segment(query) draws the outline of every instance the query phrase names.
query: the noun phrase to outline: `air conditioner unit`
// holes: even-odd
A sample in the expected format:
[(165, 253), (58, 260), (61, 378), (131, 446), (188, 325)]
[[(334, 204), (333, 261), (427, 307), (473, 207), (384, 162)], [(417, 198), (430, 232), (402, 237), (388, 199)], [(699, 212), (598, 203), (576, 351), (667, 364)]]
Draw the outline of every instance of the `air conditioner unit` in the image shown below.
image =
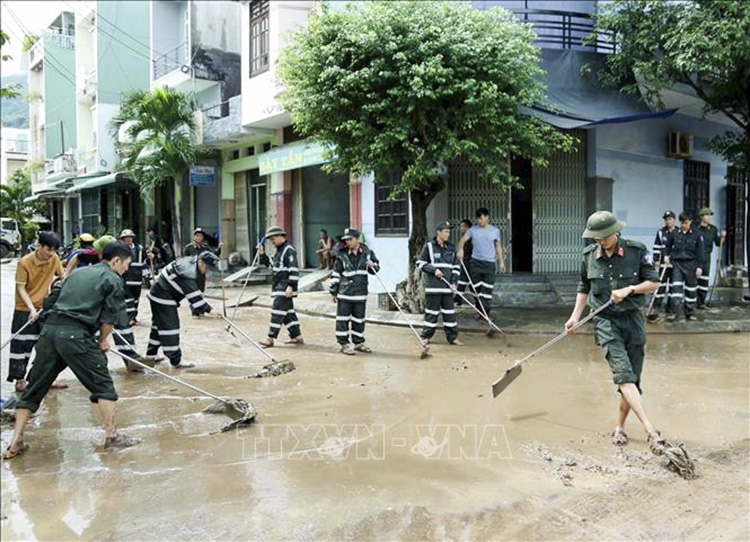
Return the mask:
[(680, 132), (670, 132), (668, 138), (667, 156), (671, 158), (690, 158), (693, 154), (693, 135)]

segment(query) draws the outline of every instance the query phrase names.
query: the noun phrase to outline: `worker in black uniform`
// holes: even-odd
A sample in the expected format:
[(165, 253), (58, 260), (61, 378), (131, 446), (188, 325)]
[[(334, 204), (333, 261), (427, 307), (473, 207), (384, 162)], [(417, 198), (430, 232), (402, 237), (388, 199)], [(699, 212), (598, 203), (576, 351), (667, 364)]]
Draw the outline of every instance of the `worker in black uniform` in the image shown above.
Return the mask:
[[(460, 269), (460, 275), (457, 284), (457, 291), (465, 294), (468, 293), (472, 293), (471, 291), (467, 292), (470, 278), (464, 270), (465, 269)], [(471, 261), (473, 248), (473, 244), (471, 240), (468, 240), (464, 245), (464, 250), (465, 266), (469, 273), (471, 273)], [(465, 218), (459, 223), (459, 238), (462, 238), (465, 234), (473, 225), (472, 220)], [(461, 305), (463, 301), (460, 296), (456, 295), (454, 297), (454, 301), (456, 305)]]
[[(215, 255), (219, 256), (223, 243), (219, 242), (217, 249), (212, 249), (206, 241), (206, 233), (199, 227), (194, 229), (192, 242), (184, 247), (183, 252), (183, 256), (197, 256), (206, 250), (215, 254)], [(205, 292), (206, 280), (205, 275), (200, 275), (196, 276), (196, 280), (198, 287), (201, 292)], [(202, 313), (193, 311), (193, 317), (199, 317)]]
[(125, 299), (127, 307), (127, 312), (129, 320), (129, 325), (134, 325), (137, 321), (139, 303), (143, 284), (143, 273), (147, 260), (146, 250), (140, 245), (135, 242), (135, 235), (133, 231), (129, 229), (124, 229), (120, 235), (120, 240), (126, 244), (131, 251), (132, 255), (132, 260), (128, 269), (124, 276), (125, 284)]
[[(17, 417), (13, 437), (4, 454), (4, 459), (11, 459), (28, 449), (23, 440), (24, 429), (31, 415), (36, 412), (55, 379), (68, 366), (90, 394), (90, 401), (97, 404), (103, 420), (106, 437), (105, 448), (131, 446), (137, 443), (137, 439), (117, 433), (115, 423), (115, 403), (118, 398), (107, 364), (106, 352), (110, 347), (109, 336), (116, 322), (126, 317), (122, 276), (130, 264), (131, 252), (123, 243), (113, 243), (103, 248), (102, 263), (79, 269), (64, 281), (54, 305), (50, 308), (36, 346), (36, 355), (29, 377), (29, 383), (17, 405)], [(93, 337), (98, 330), (98, 340)]]
[[(346, 248), (337, 252), (329, 291), (337, 305), (336, 326), (336, 339), (340, 346), (340, 352), (347, 355), (353, 355), (357, 352), (368, 353), (372, 351), (365, 343), (364, 331), (365, 327), (366, 304), (368, 291), (368, 274), (376, 274), (379, 270), (379, 262), (374, 252), (361, 242), (361, 234), (356, 228), (346, 228), (341, 238), (346, 244)], [(349, 333), (354, 346), (349, 341)]]
[(421, 336), (428, 344), (436, 331), (438, 316), (442, 314), (444, 329), (448, 343), (457, 346), (464, 345), (457, 338), (458, 334), (454, 299), (453, 297), (460, 274), (460, 266), (456, 258), (455, 247), (449, 240), (452, 225), (448, 220), (437, 225), (435, 238), (424, 245), (421, 253), (416, 263), (418, 268), (424, 273), (426, 301), (425, 307), (424, 326)]
[(155, 357), (160, 347), (174, 368), (182, 369), (194, 367), (194, 364), (182, 363), (182, 353), (180, 347), (180, 327), (178, 309), (181, 300), (186, 299), (190, 305), (193, 314), (206, 314), (211, 312), (211, 308), (204, 298), (197, 284), (197, 277), (206, 274), (218, 264), (219, 258), (209, 251), (205, 251), (196, 256), (181, 257), (167, 265), (162, 271), (148, 293), (152, 314), (152, 326), (147, 351), (148, 356)]
[(299, 322), (294, 307), (293, 298), (297, 296), (297, 291), (299, 279), (299, 268), (297, 252), (287, 239), (287, 232), (278, 226), (272, 226), (266, 230), (266, 237), (274, 246), (276, 250), (272, 262), (264, 252), (262, 247), (259, 248), (261, 255), (259, 259), (262, 264), (272, 267), (273, 275), (272, 290), (271, 294), (272, 300), (271, 320), (268, 335), (260, 344), (267, 348), (273, 347), (282, 325), (286, 326), (290, 338), (284, 343), (289, 344), (303, 344)]
[[(654, 308), (664, 307), (666, 315), (671, 314), (670, 295), (675, 295), (671, 287), (672, 283), (672, 263), (665, 263), (664, 252), (668, 239), (675, 233), (677, 229), (675, 225), (676, 216), (673, 211), (668, 210), (663, 213), (664, 226), (657, 231), (652, 250), (654, 263), (661, 277), (663, 275), (659, 288), (654, 296)], [(648, 321), (655, 321), (658, 317), (658, 313), (654, 312), (648, 316)]]
[(702, 275), (698, 278), (697, 285), (697, 308), (701, 310), (706, 310), (709, 308), (707, 302), (709, 287), (709, 278), (711, 271), (711, 258), (714, 245), (721, 249), (721, 242), (726, 236), (726, 230), (719, 231), (717, 227), (710, 223), (711, 217), (715, 214), (710, 208), (704, 207), (699, 212), (700, 223), (698, 229), (702, 234), (704, 242), (704, 266)]
[(668, 317), (668, 321), (675, 321), (682, 302), (687, 322), (697, 320), (695, 313), (697, 302), (697, 279), (703, 274), (705, 253), (703, 238), (698, 229), (693, 229), (691, 216), (684, 212), (679, 215), (680, 227), (667, 241), (665, 248), (666, 262), (673, 264), (673, 280), (674, 296), (670, 296), (670, 302), (673, 311)]

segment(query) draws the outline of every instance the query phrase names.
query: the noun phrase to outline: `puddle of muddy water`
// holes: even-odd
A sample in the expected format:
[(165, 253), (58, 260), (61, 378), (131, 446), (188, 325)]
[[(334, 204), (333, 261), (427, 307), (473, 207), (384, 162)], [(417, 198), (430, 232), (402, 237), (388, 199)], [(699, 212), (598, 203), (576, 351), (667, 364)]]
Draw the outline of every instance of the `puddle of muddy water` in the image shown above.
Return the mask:
[[(236, 432), (212, 436), (228, 419), (200, 412), (213, 402), (154, 375), (128, 375), (114, 357), (109, 361), (120, 396), (117, 419), (125, 431), (145, 439), (137, 448), (107, 454), (97, 449), (104, 437), (84, 389), (71, 378), (69, 391), (51, 392), (27, 433), (30, 452), (2, 466), (2, 540), (11, 540), (346, 539), (530, 539), (715, 538), (719, 531), (728, 539), (748, 538), (748, 494), (749, 384), (747, 335), (662, 336), (650, 338), (644, 381), (645, 403), (651, 417), (668, 438), (683, 442), (696, 458), (700, 478), (689, 483), (668, 472), (647, 451), (645, 440), (634, 418), (627, 425), (632, 442), (624, 452), (612, 449), (607, 436), (615, 422), (617, 399), (608, 369), (590, 336), (569, 338), (527, 365), (521, 377), (497, 399), (492, 400), (490, 386), (511, 362), (544, 342), (546, 337), (514, 336), (511, 348), (505, 348), (502, 339), (473, 334), (463, 337), (469, 346), (454, 349), (436, 340), (428, 360), (420, 360), (410, 330), (370, 326), (365, 331), (374, 354), (348, 357), (337, 354), (332, 320), (302, 317), (302, 329), (309, 346), (275, 348), (274, 355), (294, 361), (296, 371), (274, 378), (245, 379), (268, 361), (250, 346), (237, 347), (219, 319), (194, 320), (182, 311), (184, 359), (197, 364), (196, 369), (172, 374), (218, 395), (246, 398), (259, 410), (255, 425)], [(238, 324), (259, 339), (267, 333), (268, 310), (240, 309)], [(135, 327), (140, 348), (147, 342), (148, 327)], [(142, 303), (142, 321), (150, 322), (147, 303)], [(7, 446), (11, 431), (3, 426), (2, 443)]]

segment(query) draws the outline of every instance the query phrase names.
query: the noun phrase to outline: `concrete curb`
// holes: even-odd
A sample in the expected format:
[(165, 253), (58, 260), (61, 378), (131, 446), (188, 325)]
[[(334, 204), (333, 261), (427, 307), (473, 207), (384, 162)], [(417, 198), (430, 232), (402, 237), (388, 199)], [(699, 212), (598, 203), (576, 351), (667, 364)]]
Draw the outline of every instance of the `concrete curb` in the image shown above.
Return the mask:
[[(663, 323), (647, 324), (647, 333), (653, 335), (711, 333), (750, 333), (750, 319), (744, 320), (707, 320), (694, 323), (676, 322), (667, 325)], [(503, 327), (500, 322), (498, 324), (507, 335), (556, 335), (560, 333), (561, 328), (540, 324), (529, 323), (522, 328), (514, 327)], [(330, 312), (320, 303), (307, 307), (297, 301), (296, 312), (301, 314), (335, 320), (335, 312)], [(365, 320), (367, 324), (397, 327), (409, 327), (397, 311), (392, 318), (387, 318), (380, 314), (368, 316)], [(459, 331), (466, 333), (485, 333), (487, 329), (486, 324), (463, 321), (459, 318)], [(253, 306), (271, 308), (271, 302), (257, 300)], [(593, 335), (593, 328), (587, 325), (584, 330), (578, 331), (579, 335)], [(422, 322), (421, 319), (412, 322), (415, 327), (421, 327)], [(333, 310), (334, 305), (331, 303), (328, 309)]]

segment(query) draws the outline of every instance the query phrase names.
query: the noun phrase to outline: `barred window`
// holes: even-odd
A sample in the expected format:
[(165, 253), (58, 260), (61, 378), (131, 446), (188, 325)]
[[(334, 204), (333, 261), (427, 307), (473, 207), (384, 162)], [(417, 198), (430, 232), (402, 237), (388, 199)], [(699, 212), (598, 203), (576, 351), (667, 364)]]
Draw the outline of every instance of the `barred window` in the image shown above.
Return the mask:
[(691, 160), (685, 160), (684, 165), (684, 187), (683, 210), (692, 215), (694, 221), (698, 219), (697, 213), (701, 208), (709, 206), (710, 170), (710, 164), (706, 162), (695, 161)]
[(400, 184), (402, 175), (400, 170), (392, 170), (377, 179), (375, 186), (376, 193), (375, 204), (376, 225), (375, 234), (381, 236), (399, 236), (408, 235), (409, 231), (408, 210), (408, 194), (404, 193), (391, 200), (391, 196), (395, 188)]
[(269, 70), (269, 25), (270, 21), (269, 14), (269, 0), (252, 0), (249, 7), (250, 41), (250, 78)]

